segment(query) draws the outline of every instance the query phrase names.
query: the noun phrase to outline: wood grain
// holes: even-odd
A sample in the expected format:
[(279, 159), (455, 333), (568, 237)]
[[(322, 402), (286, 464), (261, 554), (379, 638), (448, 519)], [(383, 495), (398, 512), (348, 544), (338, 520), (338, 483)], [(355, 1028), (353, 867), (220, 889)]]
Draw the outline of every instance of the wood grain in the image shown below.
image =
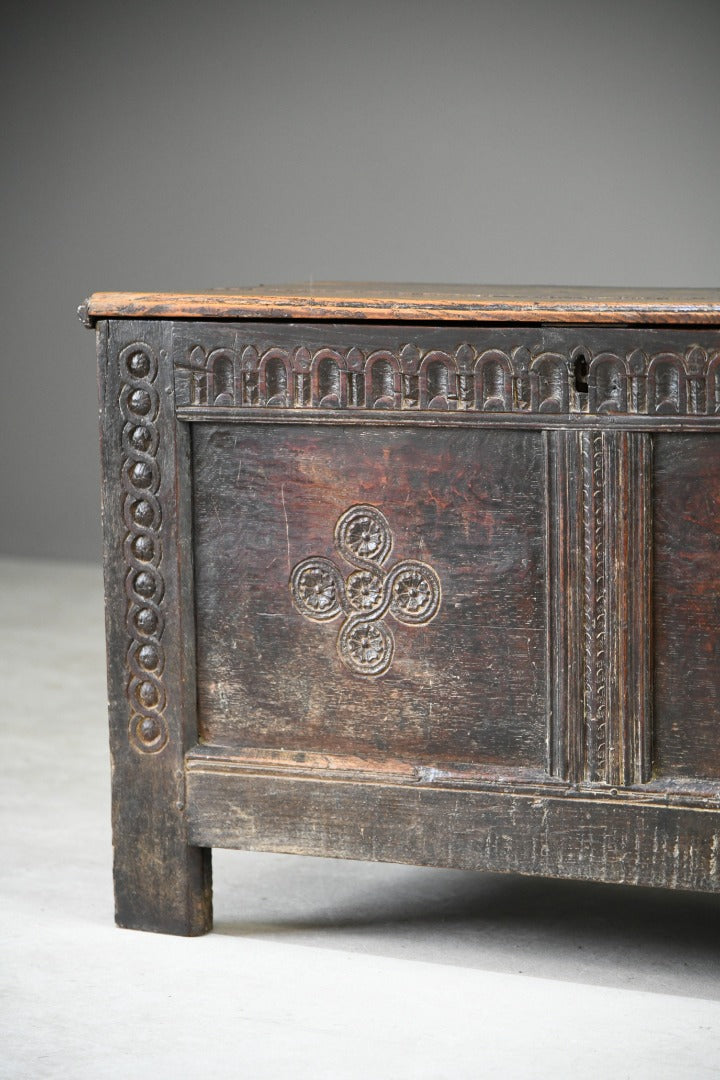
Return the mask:
[(181, 293), (95, 292), (80, 308), (80, 317), (90, 325), (98, 318), (157, 318), (365, 320), (452, 322), (479, 322), (635, 324), (654, 325), (673, 323), (708, 325), (720, 323), (720, 289), (626, 289), (456, 285), (331, 283), (261, 286), (205, 293)]
[(213, 769), (194, 759), (188, 771), (188, 810), (190, 837), (196, 844), (528, 874), (630, 884), (658, 885), (718, 892), (720, 888), (720, 814), (663, 805), (499, 792), (464, 791), (374, 783), (359, 784), (336, 780), (243, 774), (223, 766)]
[[(394, 431), (341, 431), (337, 429), (244, 425), (193, 426), (194, 519), (199, 721), (202, 741), (235, 747), (269, 747), (363, 755), (391, 753), (431, 767), (445, 762), (488, 763), (543, 769), (546, 761), (545, 466), (542, 438), (538, 433)], [(350, 506), (369, 503), (378, 507), (387, 518), (394, 539), (388, 566), (405, 559), (418, 559), (434, 568), (442, 584), (442, 607), (430, 624), (407, 627), (394, 623), (395, 653), (391, 667), (378, 679), (367, 679), (348, 670), (337, 653), (341, 617), (311, 623), (293, 607), (289, 586), (292, 568), (312, 555), (332, 561), (344, 577), (354, 570), (338, 552), (334, 538), (337, 521)]]

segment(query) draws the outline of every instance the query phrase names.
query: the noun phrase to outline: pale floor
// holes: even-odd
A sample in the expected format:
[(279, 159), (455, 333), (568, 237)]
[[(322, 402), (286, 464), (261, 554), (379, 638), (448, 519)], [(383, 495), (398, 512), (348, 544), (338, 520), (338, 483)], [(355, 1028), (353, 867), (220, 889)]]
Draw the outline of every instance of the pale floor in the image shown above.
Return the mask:
[(118, 930), (113, 926), (101, 580), (96, 567), (4, 560), (0, 562), (0, 659), (2, 682), (2, 841), (1, 1076), (26, 1078), (183, 1078), (443, 1080), (447, 1078), (522, 1077), (700, 1078), (720, 1076), (720, 898), (469, 873), (235, 852), (214, 853), (216, 932), (196, 940)]

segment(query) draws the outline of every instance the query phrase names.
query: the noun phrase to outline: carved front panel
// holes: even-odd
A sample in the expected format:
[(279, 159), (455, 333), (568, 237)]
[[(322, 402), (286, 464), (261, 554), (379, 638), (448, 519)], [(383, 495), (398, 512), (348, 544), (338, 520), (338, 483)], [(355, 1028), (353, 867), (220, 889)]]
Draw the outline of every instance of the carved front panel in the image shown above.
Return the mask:
[(499, 765), (545, 771), (547, 755), (547, 645), (545, 548), (545, 454), (542, 433), (309, 428), (292, 425), (193, 425), (194, 517), (199, 717), (202, 739), (222, 745), (409, 760), (432, 767), (450, 763)]
[(227, 323), (118, 320), (99, 327), (108, 656), (117, 914), (121, 924), (193, 934), (208, 928), (210, 914), (208, 845), (217, 844), (718, 890), (720, 619), (720, 335), (716, 329), (621, 327)]
[(720, 406), (720, 338), (717, 331), (580, 328), (427, 328), (392, 326), (212, 326), (189, 323), (174, 328), (175, 377), (180, 417), (192, 421), (200, 729), (203, 740), (247, 753), (275, 752), (365, 768), (392, 759), (469, 780), (487, 766), (509, 782), (566, 784), (570, 790), (606, 791), (720, 778), (713, 720), (720, 686), (717, 680), (717, 411)]

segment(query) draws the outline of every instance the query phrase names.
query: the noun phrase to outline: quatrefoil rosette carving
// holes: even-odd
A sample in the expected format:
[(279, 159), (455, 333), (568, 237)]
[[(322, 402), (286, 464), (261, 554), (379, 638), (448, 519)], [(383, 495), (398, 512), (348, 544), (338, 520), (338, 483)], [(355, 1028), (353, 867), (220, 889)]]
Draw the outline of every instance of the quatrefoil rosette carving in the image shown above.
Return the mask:
[(437, 614), (441, 605), (441, 587), (438, 575), (431, 566), (416, 560), (403, 560), (388, 569), (384, 566), (392, 550), (393, 538), (387, 519), (375, 506), (357, 505), (347, 510), (338, 520), (335, 530), (336, 547), (344, 560), (354, 568), (346, 577), (332, 560), (318, 556), (307, 558), (295, 566), (290, 576), (290, 588), (294, 606), (300, 614), (315, 622), (324, 622), (345, 616), (337, 638), (339, 658), (355, 674), (378, 677), (387, 671), (393, 659), (395, 645), (392, 631), (385, 621), (387, 615), (406, 627), (428, 624)]

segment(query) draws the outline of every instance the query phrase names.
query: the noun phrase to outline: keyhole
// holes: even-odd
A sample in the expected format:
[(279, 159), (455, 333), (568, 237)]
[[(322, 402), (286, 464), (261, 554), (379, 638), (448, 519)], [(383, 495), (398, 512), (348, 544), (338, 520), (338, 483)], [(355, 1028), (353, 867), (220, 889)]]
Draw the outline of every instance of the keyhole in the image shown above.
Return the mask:
[(574, 369), (575, 385), (576, 391), (580, 394), (588, 394), (588, 370), (589, 372), (588, 362), (585, 354), (581, 353), (576, 356), (574, 363)]

